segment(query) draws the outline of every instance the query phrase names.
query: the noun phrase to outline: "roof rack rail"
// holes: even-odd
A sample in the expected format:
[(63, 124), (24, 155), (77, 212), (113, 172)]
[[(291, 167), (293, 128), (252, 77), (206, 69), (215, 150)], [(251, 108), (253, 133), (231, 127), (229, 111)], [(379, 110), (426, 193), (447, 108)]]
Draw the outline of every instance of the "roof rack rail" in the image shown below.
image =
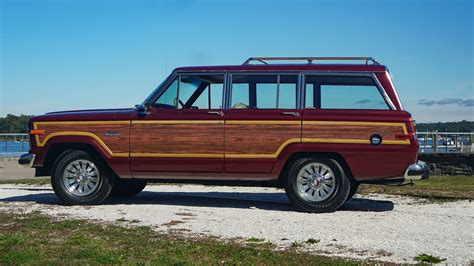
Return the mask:
[(250, 57), (242, 64), (245, 65), (249, 65), (252, 61), (256, 61), (260, 62), (264, 64), (269, 64), (265, 61), (294, 61), (303, 60), (308, 62), (308, 64), (312, 64), (314, 60), (315, 61), (365, 61), (365, 62), (368, 66), (370, 61), (372, 64), (376, 65), (380, 65), (380, 63), (373, 58), (371, 57)]

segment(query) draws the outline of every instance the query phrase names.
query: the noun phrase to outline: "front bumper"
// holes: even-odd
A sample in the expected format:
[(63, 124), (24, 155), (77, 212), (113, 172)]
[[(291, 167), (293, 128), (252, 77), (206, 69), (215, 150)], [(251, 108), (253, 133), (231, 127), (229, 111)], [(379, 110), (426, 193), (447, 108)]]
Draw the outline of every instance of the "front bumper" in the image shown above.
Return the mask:
[(404, 178), (406, 180), (418, 180), (427, 179), (429, 176), (429, 171), (428, 167), (426, 163), (422, 161), (417, 161), (416, 163), (409, 165), (405, 171)]
[(27, 153), (29, 154), (25, 154), (21, 155), (18, 161), (19, 164), (26, 168), (31, 168), (33, 165), (35, 157), (35, 154)]

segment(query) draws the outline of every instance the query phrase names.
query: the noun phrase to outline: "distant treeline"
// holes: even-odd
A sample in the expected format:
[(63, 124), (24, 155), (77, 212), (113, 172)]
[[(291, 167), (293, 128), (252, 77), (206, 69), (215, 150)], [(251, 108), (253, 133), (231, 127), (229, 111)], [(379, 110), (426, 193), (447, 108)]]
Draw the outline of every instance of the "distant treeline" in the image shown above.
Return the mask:
[(462, 120), (464, 121), (456, 122), (449, 122), (427, 123), (416, 123), (416, 130), (419, 132), (433, 131), (444, 132), (469, 132), (474, 131), (474, 121), (470, 121)]
[[(474, 121), (466, 121), (464, 120), (459, 122), (449, 122), (427, 123), (417, 123), (416, 126), (417, 131), (433, 131), (437, 130), (440, 132), (469, 132), (474, 131)], [(5, 117), (0, 117), (0, 133), (27, 133), (27, 128), (28, 120), (33, 116), (29, 115), (22, 115), (18, 116), (9, 114)]]
[(29, 119), (33, 116), (31, 115), (22, 115), (18, 116), (10, 114), (9, 114), (5, 117), (0, 117), (0, 133), (27, 133), (27, 128)]

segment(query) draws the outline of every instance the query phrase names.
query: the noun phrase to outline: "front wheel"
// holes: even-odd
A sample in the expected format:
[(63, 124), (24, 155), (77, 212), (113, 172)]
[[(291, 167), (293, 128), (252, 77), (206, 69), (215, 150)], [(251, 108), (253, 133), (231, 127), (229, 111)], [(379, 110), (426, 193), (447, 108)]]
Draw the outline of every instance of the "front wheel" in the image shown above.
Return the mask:
[(347, 201), (351, 200), (353, 197), (357, 192), (358, 188), (360, 184), (359, 182), (354, 181), (352, 182), (351, 183), (350, 191), (346, 200)]
[(51, 179), (52, 186), (54, 191), (59, 198), (67, 204), (74, 205), (85, 205), (98, 204), (104, 201), (111, 192), (114, 180), (113, 175), (104, 163), (100, 159), (95, 157), (84, 151), (76, 150), (68, 150), (61, 154), (56, 161), (52, 172)]
[(339, 208), (345, 201), (349, 193), (350, 187), (350, 181), (343, 169), (337, 161), (332, 159), (318, 158), (304, 158), (296, 161), (291, 168), (288, 175), (285, 189), (289, 198), (301, 211), (318, 213), (327, 212), (332, 212)]
[(147, 183), (146, 181), (141, 180), (137, 180), (117, 179), (113, 187), (111, 192), (111, 196), (120, 197), (132, 197), (138, 194), (146, 187)]

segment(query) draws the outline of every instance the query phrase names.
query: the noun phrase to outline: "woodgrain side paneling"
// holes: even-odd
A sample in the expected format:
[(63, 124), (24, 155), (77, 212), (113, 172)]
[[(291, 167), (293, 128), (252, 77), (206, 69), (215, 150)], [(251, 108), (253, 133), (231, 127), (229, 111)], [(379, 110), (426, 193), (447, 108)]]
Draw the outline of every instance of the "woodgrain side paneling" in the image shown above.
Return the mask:
[(209, 123), (205, 124), (132, 124), (132, 137), (130, 141), (131, 155), (135, 157), (140, 156), (154, 156), (158, 157), (163, 156), (171, 156), (176, 155), (192, 157), (219, 157), (223, 158), (224, 144), (224, 127), (223, 123)]
[(278, 124), (278, 121), (273, 121), (273, 124), (249, 124), (245, 123), (239, 124), (226, 124), (225, 136), (226, 140), (225, 153), (227, 158), (276, 158), (283, 145), (288, 142), (299, 142), (301, 139), (301, 123), (299, 122), (294, 123)]
[(315, 123), (315, 124), (305, 122), (303, 125), (303, 140), (308, 139), (324, 139), (328, 143), (340, 141), (347, 141), (348, 143), (353, 140), (356, 141), (365, 141), (368, 145), (371, 134), (379, 134), (383, 138), (382, 144), (394, 144), (393, 142), (401, 144), (405, 143), (405, 140), (395, 140), (395, 134), (404, 134), (406, 133), (402, 125), (397, 123), (389, 124), (380, 123), (380, 125), (376, 123), (369, 123), (351, 124), (349, 121), (348, 124), (325, 124), (323, 123), (319, 124)]
[[(103, 124), (95, 123), (89, 124), (83, 123), (73, 124), (57, 122), (47, 122), (43, 123), (39, 122), (34, 125), (38, 129), (45, 130), (45, 133), (41, 135), (37, 135), (36, 140), (38, 146), (43, 146), (54, 137), (59, 136), (87, 136), (96, 139), (105, 149), (110, 151), (114, 154), (122, 154), (126, 153), (128, 156), (129, 142), (129, 129), (130, 125), (125, 123), (119, 124), (109, 124), (105, 123)], [(110, 131), (117, 134), (114, 136), (107, 136), (106, 133)]]
[[(394, 135), (401, 134), (406, 134), (406, 128), (403, 123), (324, 121), (304, 121), (302, 126), (300, 121), (251, 121), (229, 120), (225, 122), (209, 120), (197, 121), (192, 120), (180, 121), (169, 121), (143, 121), (131, 124), (127, 121), (38, 122), (34, 124), (35, 129), (45, 130), (44, 134), (35, 136), (38, 147), (44, 146), (52, 138), (56, 136), (84, 136), (93, 138), (113, 156), (128, 156), (129, 151), (131, 157), (183, 157), (234, 158), (277, 158), (281, 151), (290, 143), (307, 142), (369, 144), (370, 135), (379, 134), (383, 139), (382, 144), (410, 144), (409, 140), (397, 140)], [(106, 134), (112, 132), (113, 136)]]

